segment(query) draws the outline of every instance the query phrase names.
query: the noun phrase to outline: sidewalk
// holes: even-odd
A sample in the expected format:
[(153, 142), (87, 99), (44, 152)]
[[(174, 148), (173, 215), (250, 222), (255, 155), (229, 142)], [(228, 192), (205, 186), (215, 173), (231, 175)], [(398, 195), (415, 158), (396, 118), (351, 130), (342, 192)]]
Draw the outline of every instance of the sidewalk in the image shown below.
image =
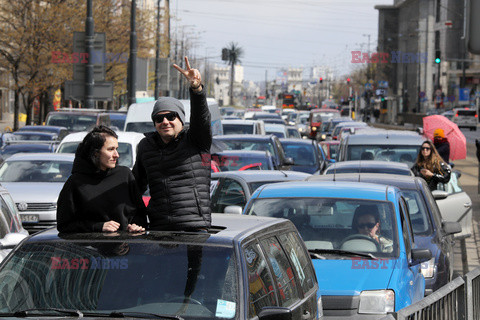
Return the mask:
[[(4, 119), (0, 120), (0, 132), (5, 132), (6, 129), (12, 129), (13, 131), (14, 124), (14, 120), (13, 122), (14, 116), (13, 114), (3, 114), (3, 118)], [(19, 127), (22, 127), (26, 124), (23, 122), (19, 122)]]

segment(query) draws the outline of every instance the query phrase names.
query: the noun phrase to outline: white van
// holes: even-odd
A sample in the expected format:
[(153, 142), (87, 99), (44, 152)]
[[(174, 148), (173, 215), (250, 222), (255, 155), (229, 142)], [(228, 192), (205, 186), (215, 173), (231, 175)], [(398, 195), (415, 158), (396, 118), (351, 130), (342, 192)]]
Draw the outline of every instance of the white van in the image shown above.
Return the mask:
[(478, 119), (478, 115), (476, 109), (460, 108), (458, 109), (454, 109), (453, 112), (452, 122), (456, 123), (459, 128), (465, 127), (470, 129), (470, 131), (474, 130), (475, 132), (477, 129)]
[[(132, 131), (142, 133), (150, 132), (155, 130), (151, 116), (155, 102), (154, 100), (149, 102), (137, 103), (131, 105), (128, 110), (126, 118), (124, 131)], [(213, 135), (223, 135), (223, 128), (221, 122), (221, 117), (218, 103), (212, 98), (206, 98), (211, 115), (211, 126)], [(184, 105), (186, 125), (188, 125), (190, 120), (190, 100), (179, 100)]]

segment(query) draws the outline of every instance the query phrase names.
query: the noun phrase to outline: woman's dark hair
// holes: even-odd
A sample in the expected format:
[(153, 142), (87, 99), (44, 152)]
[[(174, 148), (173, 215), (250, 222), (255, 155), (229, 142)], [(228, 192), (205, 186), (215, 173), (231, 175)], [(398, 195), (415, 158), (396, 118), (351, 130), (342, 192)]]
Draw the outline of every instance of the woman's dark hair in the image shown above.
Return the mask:
[(80, 157), (86, 160), (91, 162), (94, 166), (99, 167), (98, 158), (98, 153), (103, 146), (106, 140), (106, 136), (111, 136), (118, 139), (118, 135), (114, 131), (108, 127), (103, 125), (95, 127), (87, 134), (83, 140), (79, 145), (76, 151), (76, 156)]

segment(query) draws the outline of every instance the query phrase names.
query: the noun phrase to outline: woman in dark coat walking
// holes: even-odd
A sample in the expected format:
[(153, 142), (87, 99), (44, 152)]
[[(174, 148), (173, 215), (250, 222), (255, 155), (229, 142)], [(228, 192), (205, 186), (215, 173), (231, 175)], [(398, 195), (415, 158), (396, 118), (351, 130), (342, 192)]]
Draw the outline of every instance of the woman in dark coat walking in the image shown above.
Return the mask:
[(57, 207), (57, 229), (61, 232), (114, 232), (118, 230), (127, 230), (131, 232), (144, 231), (147, 222), (145, 208), (141, 195), (137, 187), (132, 173), (128, 167), (117, 166), (118, 154), (118, 137), (114, 131), (105, 126), (98, 126), (86, 135), (82, 143), (78, 146), (72, 170), (72, 174), (66, 182), (59, 196)]
[(448, 183), (450, 179), (451, 173), (450, 167), (442, 158), (438, 153), (434, 145), (431, 141), (427, 140), (422, 143), (420, 152), (417, 157), (416, 162), (411, 169), (415, 175), (424, 178), (432, 191), (437, 189), (437, 183)]

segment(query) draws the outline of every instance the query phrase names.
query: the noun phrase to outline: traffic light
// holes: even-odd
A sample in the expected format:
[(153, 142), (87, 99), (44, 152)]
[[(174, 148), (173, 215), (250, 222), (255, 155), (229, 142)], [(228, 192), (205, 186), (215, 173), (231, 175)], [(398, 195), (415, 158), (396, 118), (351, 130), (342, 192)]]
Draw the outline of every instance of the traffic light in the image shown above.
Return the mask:
[(351, 79), (349, 78), (347, 78), (347, 84), (350, 84)]
[(323, 78), (321, 76), (319, 79), (320, 84), (321, 83), (323, 83)]
[(229, 60), (229, 52), (227, 48), (223, 48), (222, 51), (222, 60), (225, 61)]
[(436, 50), (435, 53), (435, 63), (440, 64), (441, 62), (441, 52), (440, 50)]
[(384, 102), (385, 101), (385, 97), (383, 95), (379, 98), (381, 98), (381, 102)]

